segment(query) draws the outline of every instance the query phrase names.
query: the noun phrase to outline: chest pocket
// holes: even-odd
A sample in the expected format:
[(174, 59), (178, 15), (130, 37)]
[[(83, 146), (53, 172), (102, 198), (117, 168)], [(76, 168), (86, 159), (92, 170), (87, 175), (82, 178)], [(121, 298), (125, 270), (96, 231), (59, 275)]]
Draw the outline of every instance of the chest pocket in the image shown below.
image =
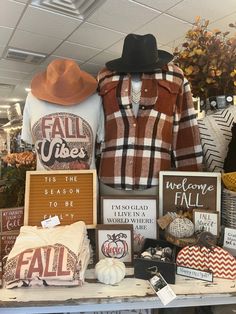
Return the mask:
[(117, 91), (118, 81), (114, 82), (111, 82), (101, 87), (99, 93), (102, 98), (103, 102), (104, 112), (105, 110), (105, 115), (109, 115), (119, 110), (119, 107), (117, 99)]
[(167, 115), (172, 116), (176, 105), (177, 97), (179, 92), (180, 86), (174, 83), (162, 80), (158, 80), (158, 98), (155, 106), (155, 110), (156, 110)]

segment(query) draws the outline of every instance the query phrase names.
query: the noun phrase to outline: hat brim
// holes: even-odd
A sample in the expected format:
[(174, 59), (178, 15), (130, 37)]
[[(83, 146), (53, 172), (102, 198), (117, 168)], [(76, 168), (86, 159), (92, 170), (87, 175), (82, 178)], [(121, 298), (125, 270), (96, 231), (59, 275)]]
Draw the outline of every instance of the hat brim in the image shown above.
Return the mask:
[(59, 95), (52, 94), (48, 88), (46, 80), (46, 71), (38, 74), (32, 79), (31, 84), (31, 91), (33, 95), (37, 98), (42, 100), (60, 105), (73, 105), (77, 104), (81, 102), (90, 96), (96, 91), (98, 84), (95, 78), (91, 75), (81, 70), (80, 74), (83, 78), (83, 86), (79, 89), (71, 93), (70, 97)]
[(114, 71), (127, 73), (148, 72), (153, 72), (161, 68), (171, 61), (174, 57), (172, 54), (166, 51), (158, 49), (158, 59), (155, 63), (143, 65), (139, 64), (129, 64), (125, 63), (122, 57), (112, 60), (106, 63), (106, 66), (109, 70)]

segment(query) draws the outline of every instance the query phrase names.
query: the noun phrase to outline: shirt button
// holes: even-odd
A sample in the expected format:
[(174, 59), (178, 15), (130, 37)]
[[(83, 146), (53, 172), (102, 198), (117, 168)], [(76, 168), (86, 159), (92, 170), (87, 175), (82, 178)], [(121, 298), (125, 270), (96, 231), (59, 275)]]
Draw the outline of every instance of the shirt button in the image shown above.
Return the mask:
[(125, 92), (128, 92), (128, 89), (126, 87)]
[(133, 127), (136, 127), (136, 123), (135, 124), (134, 122)]
[(149, 90), (147, 89), (143, 90), (146, 92)]
[(130, 109), (130, 106), (129, 105), (125, 108)]
[(144, 110), (146, 108), (143, 106), (140, 108)]

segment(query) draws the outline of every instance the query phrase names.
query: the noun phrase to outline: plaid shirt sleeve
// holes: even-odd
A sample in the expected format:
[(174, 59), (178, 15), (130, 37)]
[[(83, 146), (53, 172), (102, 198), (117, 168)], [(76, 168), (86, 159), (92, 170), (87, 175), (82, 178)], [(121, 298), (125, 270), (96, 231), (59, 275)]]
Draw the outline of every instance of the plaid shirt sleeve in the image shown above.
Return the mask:
[(203, 155), (198, 126), (195, 112), (193, 104), (192, 96), (189, 83), (185, 78), (178, 97), (174, 116), (173, 137), (173, 159), (175, 167), (179, 170), (194, 171), (201, 171), (202, 169)]

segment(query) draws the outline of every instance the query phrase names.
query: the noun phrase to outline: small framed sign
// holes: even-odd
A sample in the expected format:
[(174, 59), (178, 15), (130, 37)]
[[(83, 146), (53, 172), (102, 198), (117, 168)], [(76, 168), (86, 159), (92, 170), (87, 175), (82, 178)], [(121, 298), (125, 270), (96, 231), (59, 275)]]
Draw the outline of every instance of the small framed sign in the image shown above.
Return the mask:
[(97, 209), (96, 186), (96, 170), (56, 170), (54, 171), (28, 171), (26, 175), (25, 211), (24, 222), (25, 225), (41, 226), (41, 221), (50, 218), (58, 215), (61, 225), (67, 225), (80, 220), (86, 223), (87, 228), (95, 228), (97, 221)]
[(124, 196), (120, 197), (112, 196), (101, 196), (101, 216), (103, 224), (133, 224), (134, 250), (136, 252), (140, 250), (146, 238), (157, 239), (157, 198), (153, 196), (143, 196), (145, 197), (137, 196), (130, 197)]
[(197, 269), (181, 266), (177, 266), (176, 271), (177, 274), (180, 275), (185, 276), (191, 278), (202, 280), (210, 282), (213, 282), (213, 273), (209, 271), (204, 271)]
[(22, 225), (23, 227), (24, 215), (24, 207), (20, 207), (14, 208), (4, 208), (0, 209), (1, 232), (19, 231), (21, 227)]
[(236, 229), (225, 227), (224, 232), (224, 238), (223, 247), (228, 251), (234, 256), (236, 256)]
[(203, 209), (220, 212), (221, 198), (221, 173), (200, 172), (180, 171), (161, 171), (159, 175), (159, 212), (160, 216), (164, 216), (168, 212), (174, 211), (178, 208), (183, 208), (186, 210), (192, 211), (194, 208)]
[(19, 234), (19, 232), (5, 232), (7, 233), (3, 233), (0, 235), (1, 255), (2, 258), (10, 253), (11, 250), (15, 242), (17, 237)]
[(110, 258), (116, 258), (123, 262), (127, 265), (132, 265), (133, 261), (133, 225), (127, 224), (119, 225), (101, 224), (97, 225), (96, 232), (96, 260), (99, 261), (99, 260), (107, 257)]
[(193, 212), (193, 220), (195, 228), (195, 231), (206, 231), (210, 232), (214, 235), (218, 237), (219, 235), (219, 212), (213, 212), (205, 210), (194, 209)]

